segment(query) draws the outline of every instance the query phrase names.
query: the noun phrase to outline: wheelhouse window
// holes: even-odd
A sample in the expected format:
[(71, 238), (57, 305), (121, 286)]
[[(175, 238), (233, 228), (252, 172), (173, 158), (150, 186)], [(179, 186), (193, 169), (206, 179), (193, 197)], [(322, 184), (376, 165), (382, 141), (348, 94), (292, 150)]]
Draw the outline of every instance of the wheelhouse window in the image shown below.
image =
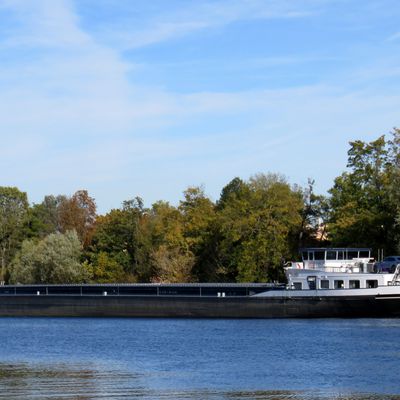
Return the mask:
[(337, 258), (337, 252), (335, 251), (333, 251), (329, 250), (331, 251), (327, 251), (326, 255), (326, 259), (329, 260), (336, 260)]
[(308, 253), (306, 252), (302, 252), (302, 256), (303, 260), (307, 261), (308, 259)]
[(314, 259), (317, 260), (324, 260), (325, 258), (325, 252), (323, 251), (315, 251), (314, 254)]
[(359, 258), (369, 258), (370, 256), (369, 251), (365, 250), (364, 251), (360, 251), (359, 254)]
[(366, 288), (377, 288), (378, 286), (378, 281), (376, 280), (367, 280), (366, 283)]
[(349, 288), (352, 289), (359, 289), (360, 287), (360, 281), (358, 280), (350, 280), (349, 283)]
[(342, 280), (334, 280), (334, 288), (337, 289), (343, 289), (344, 287), (344, 281)]
[(351, 260), (355, 258), (358, 258), (358, 251), (348, 251), (348, 259)]
[(343, 260), (344, 258), (344, 252), (342, 251), (338, 251), (338, 260)]
[(322, 280), (321, 279), (320, 284), (321, 289), (329, 289), (329, 280)]

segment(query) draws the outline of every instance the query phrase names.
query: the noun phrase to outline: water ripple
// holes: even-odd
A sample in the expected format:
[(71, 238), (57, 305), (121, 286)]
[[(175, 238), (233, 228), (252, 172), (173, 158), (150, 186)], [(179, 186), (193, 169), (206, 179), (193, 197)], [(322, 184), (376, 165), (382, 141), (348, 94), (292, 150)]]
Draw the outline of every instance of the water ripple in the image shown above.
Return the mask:
[(398, 400), (398, 396), (362, 393), (353, 393), (343, 394), (332, 391), (236, 391), (196, 389), (196, 390), (161, 390), (150, 389), (141, 384), (142, 375), (125, 371), (114, 369), (99, 368), (90, 364), (68, 364), (62, 363), (56, 364), (0, 363), (0, 399), (14, 400), (53, 399), (77, 399), (82, 400), (105, 399), (139, 399), (210, 400), (323, 400), (331, 399), (336, 400)]

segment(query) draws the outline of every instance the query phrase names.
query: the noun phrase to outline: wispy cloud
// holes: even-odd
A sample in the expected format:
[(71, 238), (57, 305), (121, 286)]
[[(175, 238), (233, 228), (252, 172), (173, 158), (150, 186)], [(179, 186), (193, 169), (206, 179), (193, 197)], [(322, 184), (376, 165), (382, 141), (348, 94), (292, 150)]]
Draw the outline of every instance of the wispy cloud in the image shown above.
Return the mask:
[[(245, 1), (193, 2), (184, 9), (150, 17), (138, 27), (126, 27), (121, 23), (121, 43), (106, 43), (100, 33), (83, 28), (73, 2), (66, 0), (16, 0), (0, 2), (18, 21), (0, 41), (0, 102), (1, 137), (0, 158), (0, 181), (28, 191), (34, 201), (40, 201), (44, 194), (70, 193), (79, 188), (87, 188), (98, 200), (102, 211), (130, 197), (140, 193), (148, 202), (162, 198), (174, 200), (186, 185), (205, 182), (214, 194), (234, 176), (269, 170), (285, 173), (297, 183), (311, 175), (319, 181), (328, 181), (344, 163), (340, 156), (332, 157), (332, 149), (362, 134), (370, 135), (390, 129), (398, 117), (400, 98), (395, 91), (379, 90), (370, 85), (370, 73), (360, 74), (357, 91), (335, 76), (329, 83), (299, 84), (286, 88), (243, 90), (239, 91), (209, 88), (183, 93), (141, 83), (135, 74), (136, 65), (123, 56), (123, 49), (149, 45), (245, 19), (266, 18), (302, 18), (318, 11), (319, 1), (302, 2), (249, 0)], [(279, 56), (268, 55), (236, 61), (245, 69), (275, 67), (313, 62), (316, 56), (283, 54)], [(370, 69), (377, 76), (381, 66)], [(302, 153), (301, 148), (307, 148), (307, 154)]]
[(302, 18), (309, 17), (318, 12), (317, 2), (307, 1), (294, 2), (281, 0), (274, 0), (267, 2), (260, 0), (219, 0), (221, 1), (189, 3), (184, 8), (158, 16), (149, 21), (146, 25), (136, 29), (122, 23), (124, 30), (120, 31), (114, 26), (112, 31), (106, 30), (107, 38), (114, 37), (114, 42), (126, 49), (132, 49), (166, 41), (204, 30), (222, 27), (242, 20), (263, 19)]
[(393, 34), (386, 39), (388, 41), (395, 41), (400, 40), (400, 32), (397, 32)]

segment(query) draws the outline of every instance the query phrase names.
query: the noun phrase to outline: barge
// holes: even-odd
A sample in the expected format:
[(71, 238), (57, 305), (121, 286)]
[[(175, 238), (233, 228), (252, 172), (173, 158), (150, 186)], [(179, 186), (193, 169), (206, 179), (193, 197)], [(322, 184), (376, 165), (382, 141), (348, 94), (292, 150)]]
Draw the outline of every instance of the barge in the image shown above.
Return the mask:
[(400, 317), (400, 263), (393, 273), (377, 272), (370, 256), (370, 249), (319, 248), (302, 250), (302, 262), (293, 262), (286, 266), (287, 284), (252, 283), (245, 284), (115, 284), (77, 285), (8, 285), (0, 286), (0, 316), (75, 317), (172, 317), (195, 318), (300, 318), (359, 317)]

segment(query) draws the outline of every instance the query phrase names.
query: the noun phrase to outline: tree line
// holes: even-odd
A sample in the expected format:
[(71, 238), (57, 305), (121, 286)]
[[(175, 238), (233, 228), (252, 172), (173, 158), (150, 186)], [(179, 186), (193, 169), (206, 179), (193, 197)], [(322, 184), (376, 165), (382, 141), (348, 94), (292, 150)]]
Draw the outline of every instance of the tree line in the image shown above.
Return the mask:
[(71, 196), (46, 195), (41, 203), (30, 205), (27, 194), (14, 187), (0, 187), (0, 242), (1, 280), (7, 283), (150, 282), (253, 282), (283, 280), (283, 265), (286, 260), (298, 259), (298, 248), (309, 246), (371, 247), (376, 251), (383, 248), (386, 254), (399, 252), (400, 238), (400, 130), (395, 128), (388, 138), (381, 136), (372, 142), (354, 141), (349, 144), (347, 169), (335, 179), (332, 187), (326, 196), (315, 194), (313, 181), (309, 180), (307, 187), (289, 184), (285, 177), (275, 174), (257, 174), (246, 180), (236, 177), (223, 188), (218, 200), (212, 201), (201, 187), (189, 187), (184, 191), (182, 200), (175, 206), (160, 200), (147, 209), (140, 197), (124, 201), (120, 207), (102, 215), (97, 214), (95, 201), (86, 190), (79, 190)]

